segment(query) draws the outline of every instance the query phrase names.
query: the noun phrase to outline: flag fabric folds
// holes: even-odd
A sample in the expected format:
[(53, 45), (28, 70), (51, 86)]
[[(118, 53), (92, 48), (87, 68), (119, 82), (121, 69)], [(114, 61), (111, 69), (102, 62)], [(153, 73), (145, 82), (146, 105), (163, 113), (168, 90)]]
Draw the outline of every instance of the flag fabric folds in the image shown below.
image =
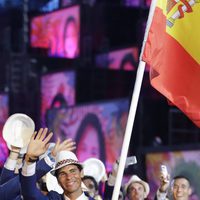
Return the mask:
[(165, 96), (175, 105), (181, 110), (200, 128), (200, 22), (200, 0), (157, 0), (156, 8), (153, 17), (147, 39), (142, 57), (142, 60), (150, 65), (150, 78), (152, 86)]

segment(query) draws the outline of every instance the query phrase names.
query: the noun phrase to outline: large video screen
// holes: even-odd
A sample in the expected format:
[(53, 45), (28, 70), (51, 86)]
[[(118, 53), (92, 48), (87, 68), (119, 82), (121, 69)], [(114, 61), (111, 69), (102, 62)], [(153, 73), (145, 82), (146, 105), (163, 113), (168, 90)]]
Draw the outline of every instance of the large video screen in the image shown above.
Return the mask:
[(0, 167), (2, 167), (4, 163), (5, 162), (8, 155), (8, 149), (6, 143), (3, 138), (2, 133), (3, 127), (7, 119), (9, 114), (8, 107), (8, 95), (6, 94), (0, 94)]
[(58, 137), (63, 140), (67, 138), (72, 138), (76, 143), (76, 154), (80, 161), (82, 162), (87, 159), (92, 157), (97, 158), (104, 162), (108, 171), (112, 170), (112, 165), (120, 155), (123, 138), (128, 115), (129, 103), (127, 99), (117, 99), (117, 100), (102, 102), (98, 102), (85, 105), (80, 105), (58, 109), (55, 108), (48, 112), (48, 126), (54, 133), (54, 142)]
[(132, 47), (134, 48), (129, 48), (112, 51), (104, 54), (97, 55), (96, 58), (96, 65), (99, 67), (106, 68), (114, 70), (123, 70), (132, 71), (137, 69), (138, 65), (138, 48), (136, 47)]
[(70, 106), (75, 104), (75, 100), (76, 96), (75, 92), (76, 76), (75, 71), (64, 71), (62, 72), (52, 73), (44, 75), (41, 78), (41, 122), (43, 126), (46, 126), (46, 118), (49, 111), (50, 110), (54, 108), (58, 108)]
[(78, 58), (80, 49), (79, 43), (80, 35), (80, 7), (78, 5), (70, 7), (57, 11), (44, 15), (35, 17), (31, 19), (30, 36), (30, 43), (31, 47), (36, 48), (43, 48), (47, 50), (49, 56), (53, 57), (72, 58)]
[(188, 176), (190, 180), (193, 188), (194, 190), (191, 198), (189, 199), (200, 199), (200, 181), (199, 183), (200, 177), (200, 150), (192, 150), (190, 151), (178, 151), (168, 152), (148, 153), (146, 156), (146, 165), (148, 182), (149, 182), (151, 190), (149, 198), (154, 200), (154, 195), (155, 195), (159, 185), (159, 179), (160, 165), (162, 164), (166, 165), (172, 179), (175, 176), (179, 175), (183, 175)]

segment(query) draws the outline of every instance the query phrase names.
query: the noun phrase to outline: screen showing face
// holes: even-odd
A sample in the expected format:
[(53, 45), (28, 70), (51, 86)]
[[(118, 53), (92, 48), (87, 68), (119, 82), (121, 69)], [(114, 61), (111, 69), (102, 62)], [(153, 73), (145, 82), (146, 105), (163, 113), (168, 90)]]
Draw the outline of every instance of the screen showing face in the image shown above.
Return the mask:
[(48, 127), (53, 130), (54, 134), (54, 141), (59, 137), (63, 140), (67, 138), (72, 138), (76, 143), (76, 154), (81, 162), (91, 157), (99, 159), (106, 164), (107, 170), (111, 170), (113, 164), (119, 156), (121, 149), (127, 119), (128, 113), (129, 104), (127, 99), (122, 99), (118, 100), (98, 103), (94, 103), (87, 105), (82, 105), (68, 108), (58, 109), (52, 109), (48, 114)]
[(74, 6), (70, 7), (41, 16), (35, 17), (31, 20), (31, 28), (30, 39), (31, 47), (36, 48), (43, 48), (48, 50), (48, 55), (52, 57), (75, 58), (79, 56), (79, 49), (80, 27), (80, 6)]
[(2, 167), (8, 155), (8, 151), (6, 143), (3, 138), (2, 135), (2, 130), (5, 123), (8, 117), (8, 95), (4, 94), (0, 94), (0, 167)]
[(44, 75), (42, 76), (41, 81), (41, 120), (43, 125), (46, 125), (46, 118), (49, 111), (50, 110), (54, 108), (58, 108), (70, 106), (75, 104), (75, 83), (76, 79), (74, 71), (63, 71), (65, 72), (60, 72)]
[(151, 190), (150, 189), (150, 194), (149, 198), (153, 199), (155, 195), (159, 185), (159, 181), (160, 165), (165, 164), (167, 167), (168, 172), (170, 173), (171, 179), (176, 176), (179, 175), (183, 175), (189, 177), (192, 186), (194, 190), (194, 191), (191, 198), (189, 199), (200, 199), (200, 182), (199, 184), (200, 175), (199, 170), (200, 172), (200, 150), (195, 150), (193, 151), (180, 151), (168, 152), (152, 153), (148, 153), (146, 156), (146, 165), (148, 182), (149, 182)]
[(96, 65), (99, 67), (109, 68), (110, 69), (117, 70), (122, 69), (120, 70), (132, 71), (136, 70), (138, 66), (138, 48), (136, 47), (132, 47), (134, 48), (130, 48), (118, 50), (110, 52), (107, 54), (102, 54), (97, 56), (96, 59)]

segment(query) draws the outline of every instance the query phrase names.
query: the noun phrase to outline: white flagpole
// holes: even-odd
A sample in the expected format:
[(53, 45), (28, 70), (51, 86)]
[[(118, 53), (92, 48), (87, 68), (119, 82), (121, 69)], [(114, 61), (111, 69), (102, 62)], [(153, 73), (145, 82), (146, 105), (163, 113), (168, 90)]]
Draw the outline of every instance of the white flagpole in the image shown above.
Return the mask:
[(143, 44), (140, 56), (140, 59), (137, 71), (137, 73), (134, 88), (131, 102), (130, 107), (129, 114), (126, 126), (126, 128), (124, 136), (120, 158), (119, 166), (117, 174), (116, 181), (112, 197), (112, 200), (118, 200), (119, 193), (123, 175), (125, 166), (125, 164), (128, 152), (131, 135), (134, 122), (138, 103), (139, 96), (145, 68), (145, 64), (146, 64), (142, 59), (145, 43), (146, 42), (149, 30), (151, 24), (155, 9), (157, 0), (153, 0), (151, 4), (151, 5), (147, 22)]

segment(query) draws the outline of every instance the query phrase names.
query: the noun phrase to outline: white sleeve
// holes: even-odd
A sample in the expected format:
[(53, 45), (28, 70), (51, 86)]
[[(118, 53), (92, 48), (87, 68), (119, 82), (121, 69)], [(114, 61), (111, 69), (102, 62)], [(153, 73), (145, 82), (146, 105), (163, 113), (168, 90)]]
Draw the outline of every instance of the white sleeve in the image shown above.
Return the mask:
[(55, 163), (55, 158), (54, 160), (52, 159), (48, 156), (47, 155), (44, 159), (47, 165), (49, 165), (52, 169), (54, 167)]
[(33, 163), (29, 165), (28, 166), (26, 162), (24, 162), (24, 164), (22, 168), (22, 175), (25, 176), (31, 176), (35, 174), (36, 170), (36, 162)]
[(4, 165), (5, 168), (9, 170), (13, 170), (12, 171), (16, 168), (17, 160), (13, 160), (8, 157)]

